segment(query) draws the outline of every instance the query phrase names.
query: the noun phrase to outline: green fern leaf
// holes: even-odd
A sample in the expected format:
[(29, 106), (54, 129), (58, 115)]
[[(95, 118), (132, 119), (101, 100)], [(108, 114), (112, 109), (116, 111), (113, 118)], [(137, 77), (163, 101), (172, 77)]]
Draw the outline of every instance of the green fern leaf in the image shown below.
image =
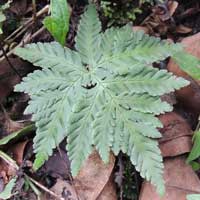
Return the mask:
[(114, 140), (113, 135), (116, 131), (116, 126), (118, 122), (116, 121), (115, 112), (115, 108), (112, 103), (112, 101), (108, 102), (109, 103), (104, 104), (100, 111), (96, 114), (96, 119), (93, 124), (92, 130), (90, 130), (94, 132), (92, 134), (93, 136), (94, 144), (102, 159), (105, 163), (108, 163), (109, 161), (110, 149), (112, 147), (113, 141)]
[(142, 93), (147, 93), (152, 96), (155, 96), (162, 95), (165, 93), (173, 92), (175, 89), (179, 89), (181, 87), (188, 85), (188, 81), (184, 80), (183, 78), (179, 78), (173, 75), (165, 70), (160, 70), (150, 67), (138, 67), (138, 69), (131, 71), (128, 74), (124, 75), (117, 75), (114, 77), (109, 78), (104, 81), (105, 86), (116, 93), (117, 94), (126, 91), (133, 93), (133, 92), (137, 94)]
[(187, 200), (199, 200), (200, 198), (200, 194), (189, 194), (191, 195), (187, 195)]
[(60, 44), (56, 42), (51, 42), (53, 43), (45, 43), (29, 44), (24, 47), (26, 48), (17, 48), (15, 52), (15, 54), (32, 63), (36, 66), (38, 66), (44, 68), (49, 68), (60, 67), (68, 69), (81, 70), (83, 70), (80, 55), (76, 52), (71, 50), (65, 47), (63, 48)]
[(86, 10), (81, 19), (76, 38), (76, 50), (73, 51), (63, 47), (57, 43), (40, 43), (27, 45), (25, 48), (18, 48), (16, 54), (26, 60), (43, 69), (37, 70), (25, 77), (21, 83), (15, 87), (15, 91), (24, 92), (28, 93), (31, 99), (25, 113), (32, 114), (32, 120), (35, 121), (37, 129), (34, 141), (34, 150), (36, 154), (36, 159), (34, 165), (35, 169), (39, 168), (48, 158), (63, 139), (67, 136), (67, 148), (73, 175), (76, 175), (83, 164), (94, 148), (96, 148), (104, 162), (108, 162), (110, 150), (116, 155), (121, 151), (129, 155), (132, 162), (141, 175), (155, 185), (158, 192), (164, 193), (163, 168), (162, 158), (158, 146), (158, 142), (154, 139), (162, 136), (157, 129), (162, 127), (162, 124), (156, 116), (156, 115), (173, 110), (171, 106), (159, 98), (162, 94), (171, 92), (182, 87), (186, 86), (189, 82), (170, 73), (165, 70), (159, 70), (152, 67), (152, 63), (166, 58), (169, 56), (176, 57), (182, 50), (179, 44), (170, 44), (153, 37), (150, 37), (141, 32), (133, 32), (131, 28), (127, 26), (120, 28), (112, 28), (102, 33), (99, 19), (96, 11), (94, 5), (89, 5)]
[(170, 56), (174, 56), (178, 52), (182, 50), (181, 44), (171, 44), (166, 41), (162, 41), (158, 38), (148, 36), (141, 31), (133, 32), (130, 26), (125, 26), (120, 29), (116, 29), (112, 28), (107, 30), (102, 37), (102, 49), (103, 55), (99, 63), (98, 67), (105, 68), (114, 72), (126, 72), (134, 68), (142, 65), (145, 66), (152, 64), (154, 62), (162, 60)]
[(69, 120), (68, 139), (68, 143), (67, 148), (69, 156), (69, 157), (72, 161), (71, 166), (72, 164), (72, 174), (75, 175), (77, 174), (80, 168), (85, 160), (90, 154), (92, 151), (92, 146), (93, 140), (91, 132), (90, 134), (91, 126), (91, 122), (94, 118), (95, 111), (96, 109), (95, 105), (96, 101), (99, 97), (99, 93), (94, 93), (94, 95), (92, 91), (92, 94), (87, 94), (81, 97), (75, 105), (72, 110), (72, 114)]
[(100, 44), (100, 36), (99, 34), (101, 30), (101, 24), (99, 20), (97, 12), (94, 6), (95, 5), (89, 5), (87, 8), (86, 12), (83, 15), (78, 28), (78, 32), (76, 38), (76, 48), (77, 50), (80, 54), (82, 58), (82, 61), (87, 64), (91, 66), (90, 67), (94, 66), (97, 62), (99, 60), (100, 56), (98, 49), (98, 48)]

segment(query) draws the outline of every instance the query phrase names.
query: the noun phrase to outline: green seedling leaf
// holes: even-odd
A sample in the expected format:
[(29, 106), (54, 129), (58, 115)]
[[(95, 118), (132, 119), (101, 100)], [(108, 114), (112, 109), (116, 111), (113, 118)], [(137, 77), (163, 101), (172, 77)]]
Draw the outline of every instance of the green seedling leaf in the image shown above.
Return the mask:
[(196, 171), (200, 170), (200, 163), (199, 163), (195, 161), (190, 161), (190, 165), (191, 165), (194, 171)]
[(16, 181), (17, 178), (15, 177), (11, 179), (5, 187), (4, 189), (0, 194), (0, 199), (6, 200), (11, 198), (13, 196), (12, 191), (15, 185)]
[(8, 143), (14, 139), (16, 139), (25, 135), (29, 133), (30, 133), (35, 130), (35, 125), (29, 125), (20, 130), (16, 132), (12, 133), (5, 137), (0, 140), (0, 147), (7, 144)]
[(200, 200), (200, 194), (192, 194), (187, 196), (187, 200)]
[(200, 131), (198, 131), (194, 134), (193, 139), (194, 144), (192, 149), (190, 153), (188, 159), (187, 157), (187, 161), (188, 163), (196, 159), (200, 156)]
[(57, 42), (58, 41), (61, 45), (65, 46), (66, 36), (67, 34), (69, 29), (69, 25), (70, 11), (67, 3), (66, 0), (51, 0), (50, 8), (51, 14), (51, 16), (45, 18), (44, 23), (44, 25), (53, 36)]

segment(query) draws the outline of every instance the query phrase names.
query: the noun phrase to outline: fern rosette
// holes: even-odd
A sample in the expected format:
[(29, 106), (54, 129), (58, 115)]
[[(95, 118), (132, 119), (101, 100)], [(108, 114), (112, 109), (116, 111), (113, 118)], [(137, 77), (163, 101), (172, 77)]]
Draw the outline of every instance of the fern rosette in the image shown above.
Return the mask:
[(162, 127), (161, 122), (157, 119), (156, 115), (171, 111), (172, 107), (168, 103), (161, 101), (160, 96), (180, 88), (186, 86), (189, 82), (170, 73), (165, 70), (159, 70), (152, 67), (152, 63), (158, 61), (162, 60), (170, 56), (175, 57), (182, 52), (182, 47), (178, 44), (172, 44), (144, 34), (143, 32), (133, 32), (131, 27), (127, 26), (120, 28), (111, 28), (101, 33), (101, 25), (94, 5), (89, 5), (84, 13), (80, 22), (76, 39), (76, 43), (74, 51), (62, 46), (55, 42), (49, 43), (44, 43), (30, 44), (16, 50), (16, 54), (26, 60), (43, 69), (37, 70), (25, 77), (22, 82), (15, 87), (15, 91), (28, 93), (31, 99), (25, 113), (32, 115), (37, 127), (36, 135), (34, 139), (34, 150), (36, 154), (36, 159), (34, 163), (34, 168), (37, 169), (52, 155), (53, 149), (67, 136), (67, 149), (69, 157), (71, 161), (72, 174), (76, 175), (83, 163), (91, 153), (95, 147), (104, 162), (109, 162), (109, 155), (111, 151), (116, 155), (121, 151), (129, 155), (132, 162), (143, 177), (156, 186), (157, 190), (160, 194), (164, 194), (163, 167), (162, 157), (158, 145), (156, 138), (162, 137), (160, 133), (157, 129)]

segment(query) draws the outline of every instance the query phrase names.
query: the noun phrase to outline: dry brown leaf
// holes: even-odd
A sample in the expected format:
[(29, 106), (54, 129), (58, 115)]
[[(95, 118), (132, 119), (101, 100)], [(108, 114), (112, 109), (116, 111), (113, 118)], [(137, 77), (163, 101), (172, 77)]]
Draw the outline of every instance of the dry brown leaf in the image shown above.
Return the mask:
[(113, 180), (112, 177), (110, 179), (105, 186), (101, 193), (97, 199), (98, 200), (117, 200), (116, 188)]
[[(192, 83), (190, 85), (181, 89), (176, 92), (178, 98), (186, 108), (190, 109), (193, 112), (197, 114), (199, 114), (200, 112), (200, 83), (199, 85), (200, 81), (196, 81), (191, 78), (188, 74), (179, 68), (177, 64), (176, 65), (172, 59), (171, 59), (168, 65), (168, 70), (179, 76), (183, 77), (187, 79)], [(200, 58), (200, 33), (191, 36), (184, 39), (183, 39), (181, 43), (185, 46), (185, 50), (189, 53), (199, 58)]]
[(178, 156), (180, 157), (166, 159), (164, 162), (165, 167), (164, 172), (164, 177), (166, 184), (166, 192), (163, 198), (160, 197), (156, 192), (154, 187), (150, 184), (146, 182), (143, 183), (142, 189), (141, 191), (139, 200), (186, 200), (186, 196), (187, 194), (196, 193), (200, 193), (200, 181), (198, 177), (190, 166), (186, 164), (186, 157), (184, 156)]
[[(78, 197), (76, 192), (73, 186), (68, 182), (61, 179), (57, 179), (57, 181), (55, 185), (51, 188), (49, 189), (53, 192), (58, 196), (61, 196), (59, 197), (67, 200), (83, 200), (79, 197)], [(58, 200), (47, 193), (43, 195), (42, 200)]]
[(74, 182), (77, 191), (82, 200), (96, 200), (99, 196), (103, 190), (110, 179), (114, 166), (115, 162), (115, 158), (113, 154), (110, 154), (110, 160), (108, 164), (104, 164), (99, 155), (95, 150), (89, 157), (86, 161), (84, 165), (81, 169), (78, 175), (78, 176), (75, 177)]
[[(20, 82), (20, 78), (19, 77), (11, 68), (7, 61), (4, 59), (0, 64), (0, 101), (1, 101), (12, 92), (15, 85)], [(26, 74), (27, 73), (31, 70), (31, 65), (17, 58), (9, 58), (10, 61), (17, 71), (22, 75)]]
[(186, 34), (192, 32), (192, 28), (187, 27), (183, 25), (180, 25), (176, 27), (176, 32), (179, 33)]
[(186, 153), (190, 151), (192, 146), (192, 139), (193, 132), (190, 127), (186, 120), (176, 113), (174, 112), (170, 112), (172, 113), (167, 113), (159, 116), (159, 118), (163, 124), (164, 128), (160, 129), (161, 134), (162, 132), (162, 137), (159, 141), (159, 146), (161, 150), (163, 157), (174, 156), (180, 155)]
[(60, 149), (58, 150), (60, 151), (55, 151), (51, 157), (45, 163), (40, 170), (40, 172), (45, 174), (45, 173), (50, 175), (51, 177), (56, 178), (69, 179), (71, 175), (70, 172), (70, 162), (66, 152), (64, 150)]
[(149, 34), (149, 29), (147, 27), (143, 26), (133, 26), (133, 31), (142, 31), (147, 34)]
[(162, 123), (164, 127), (165, 128), (160, 129), (161, 134), (162, 132), (162, 138), (158, 141), (163, 142), (164, 142), (172, 140), (175, 138), (181, 137), (184, 136), (192, 136), (193, 134), (193, 132), (190, 127), (188, 123), (183, 117), (178, 114), (174, 112), (170, 112), (159, 116), (159, 118)]
[(27, 11), (27, 0), (20, 0), (16, 1), (12, 1), (14, 2), (11, 4), (10, 11), (14, 13), (18, 16), (23, 16)]
[(170, 16), (174, 16), (173, 15), (175, 12), (179, 4), (177, 1), (169, 1), (168, 3), (168, 7), (170, 15)]
[(26, 140), (26, 141), (18, 143), (11, 147), (10, 146), (8, 151), (11, 152), (12, 156), (12, 158), (16, 161), (19, 166), (22, 164), (24, 155), (24, 151), (26, 146), (28, 142), (28, 140)]

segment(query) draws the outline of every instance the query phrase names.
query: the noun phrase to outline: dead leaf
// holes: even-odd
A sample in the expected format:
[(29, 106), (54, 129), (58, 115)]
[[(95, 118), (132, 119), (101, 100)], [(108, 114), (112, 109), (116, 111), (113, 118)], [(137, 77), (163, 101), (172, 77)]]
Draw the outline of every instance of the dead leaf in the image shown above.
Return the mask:
[(105, 186), (101, 193), (97, 199), (98, 200), (117, 200), (116, 188), (112, 177), (110, 179)]
[[(51, 188), (49, 189), (53, 192), (58, 196), (59, 196), (64, 199), (67, 200), (82, 200), (81, 197), (78, 197), (76, 192), (74, 188), (70, 183), (66, 181), (61, 179), (57, 179), (57, 181), (55, 185)], [(42, 200), (58, 200), (48, 194), (44, 194), (42, 198)]]
[(22, 15), (26, 14), (27, 10), (27, 0), (20, 0), (16, 1), (13, 1), (12, 5), (11, 3), (10, 11), (14, 13), (18, 16), (24, 16)]
[(170, 112), (159, 116), (159, 118), (162, 123), (164, 127), (165, 128), (160, 129), (161, 134), (162, 132), (162, 138), (158, 141), (160, 142), (164, 142), (172, 140), (172, 139), (184, 136), (192, 136), (193, 134), (193, 132), (190, 127), (188, 123), (183, 117), (178, 114), (174, 112)]
[(17, 131), (21, 130), (25, 125), (24, 123), (18, 122), (12, 120), (7, 112), (4, 108), (3, 106), (0, 107), (4, 110), (2, 111), (4, 112), (0, 113), (0, 121), (1, 131), (1, 135), (0, 139), (1, 138), (10, 134)]
[(177, 33), (186, 34), (192, 32), (192, 28), (187, 27), (183, 25), (180, 25), (176, 27), (176, 31)]
[(64, 150), (60, 149), (59, 151), (54, 152), (54, 153), (42, 167), (40, 170), (41, 173), (47, 174), (54, 178), (58, 178), (69, 179), (70, 175), (70, 162), (68, 156), (67, 158), (67, 154)]
[(168, 7), (170, 15), (170, 16), (174, 16), (173, 15), (175, 12), (179, 4), (177, 1), (169, 1), (168, 3)]
[(177, 103), (175, 93), (174, 92), (170, 92), (172, 93), (162, 95), (161, 98), (162, 101), (166, 101), (168, 103), (172, 106)]
[[(175, 75), (183, 77), (186, 79), (188, 79), (191, 83), (190, 85), (181, 89), (177, 91), (176, 92), (177, 97), (184, 106), (184, 107), (189, 109), (192, 112), (197, 114), (197, 116), (200, 112), (200, 83), (199, 85), (200, 81), (193, 80), (187, 73), (180, 69), (178, 65), (171, 59), (168, 65), (167, 69), (175, 74)], [(185, 50), (189, 53), (199, 58), (200, 58), (200, 33), (191, 36), (184, 39), (183, 39), (181, 43), (185, 46)]]
[(186, 196), (187, 194), (196, 193), (200, 193), (200, 181), (198, 177), (190, 166), (186, 164), (186, 157), (184, 156), (178, 156), (180, 157), (173, 158), (169, 158), (164, 161), (165, 168), (164, 169), (164, 176), (166, 188), (166, 192), (163, 198), (159, 196), (156, 192), (154, 187), (150, 184), (144, 181), (141, 191), (139, 200), (186, 200)]
[(26, 140), (26, 141), (18, 143), (9, 148), (8, 152), (12, 152), (9, 154), (13, 156), (11, 157), (16, 161), (19, 166), (22, 164), (24, 155), (24, 151), (26, 146), (28, 142), (28, 140)]
[(16, 174), (16, 169), (7, 163), (2, 159), (0, 157), (0, 175), (3, 179), (5, 184), (7, 184), (9, 180), (9, 176), (15, 176)]
[(99, 196), (109, 181), (114, 167), (115, 162), (115, 158), (113, 154), (110, 154), (110, 160), (108, 164), (104, 164), (99, 155), (95, 150), (89, 157), (86, 161), (84, 165), (81, 169), (78, 175), (78, 176), (75, 177), (74, 182), (76, 189), (77, 190), (80, 197), (84, 200), (96, 200)]
[(174, 112), (170, 112), (172, 113), (167, 113), (159, 116), (159, 118), (163, 124), (164, 128), (160, 129), (161, 134), (162, 132), (162, 137), (159, 141), (159, 146), (161, 150), (163, 157), (175, 156), (180, 155), (186, 153), (190, 151), (192, 146), (192, 138), (193, 132), (190, 127), (186, 120), (176, 113)]
[(143, 26), (133, 26), (133, 31), (142, 31), (147, 34), (149, 34), (149, 31), (147, 27)]
[[(19, 77), (11, 68), (7, 61), (4, 58), (4, 60), (0, 62), (0, 100), (1, 101), (6, 97), (12, 92), (15, 85), (20, 82), (20, 78)], [(18, 72), (22, 75), (23, 75), (31, 71), (32, 65), (17, 58), (9, 58), (10, 61)]]

